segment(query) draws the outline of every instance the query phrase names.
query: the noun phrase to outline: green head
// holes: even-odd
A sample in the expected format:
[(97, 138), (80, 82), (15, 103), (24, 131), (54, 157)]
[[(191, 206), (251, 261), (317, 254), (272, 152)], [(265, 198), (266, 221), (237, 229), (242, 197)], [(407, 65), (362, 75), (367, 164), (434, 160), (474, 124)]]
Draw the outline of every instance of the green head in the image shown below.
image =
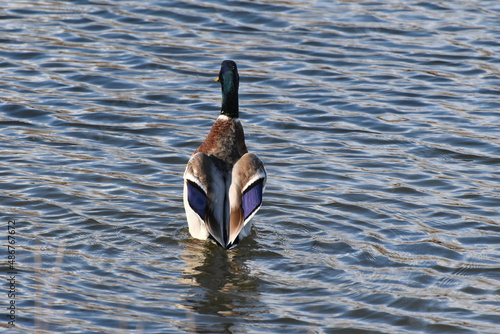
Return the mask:
[(221, 68), (217, 79), (215, 80), (221, 83), (222, 95), (222, 101), (221, 114), (230, 117), (235, 118), (239, 118), (238, 94), (239, 84), (239, 77), (236, 63), (231, 60), (224, 60), (221, 65)]

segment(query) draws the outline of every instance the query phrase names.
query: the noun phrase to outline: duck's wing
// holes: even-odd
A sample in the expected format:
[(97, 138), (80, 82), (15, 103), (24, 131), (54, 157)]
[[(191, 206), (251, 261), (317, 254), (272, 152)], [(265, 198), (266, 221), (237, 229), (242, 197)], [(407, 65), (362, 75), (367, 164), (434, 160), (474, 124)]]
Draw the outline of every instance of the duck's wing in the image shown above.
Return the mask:
[(251, 224), (248, 223), (262, 205), (262, 198), (267, 178), (267, 174), (263, 162), (254, 153), (245, 153), (235, 164), (232, 171), (232, 181), (229, 190), (230, 214), (230, 228), (229, 243), (233, 244), (239, 235), (243, 237), (249, 233)]
[(218, 243), (227, 249), (229, 245), (229, 199), (227, 195), (229, 184), (229, 173), (224, 167), (220, 160), (204, 153), (196, 153), (188, 162), (184, 176), (185, 181), (184, 186), (184, 204), (190, 232), (193, 237), (200, 239), (207, 239), (209, 235)]

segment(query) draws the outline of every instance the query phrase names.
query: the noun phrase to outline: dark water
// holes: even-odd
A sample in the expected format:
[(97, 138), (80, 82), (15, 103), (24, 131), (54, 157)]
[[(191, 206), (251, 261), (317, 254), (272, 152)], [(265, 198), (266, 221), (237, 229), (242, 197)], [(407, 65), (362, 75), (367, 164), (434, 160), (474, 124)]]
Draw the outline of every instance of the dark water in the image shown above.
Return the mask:
[[(15, 300), (16, 327), (7, 332), (33, 333), (497, 333), (500, 326), (500, 3), (496, 1), (267, 1), (94, 1), (4, 1), (0, 7), (0, 179), (2, 299), (1, 328), (8, 325), (9, 302)], [(213, 81), (223, 59), (235, 59), (240, 66), (241, 115), (250, 149), (265, 161), (269, 176), (263, 208), (254, 219), (254, 235), (227, 253), (208, 242), (197, 242), (189, 237), (182, 202), (182, 176), (187, 160), (209, 130), (220, 109), (220, 86)], [(15, 270), (15, 298), (8, 298), (10, 271)], [(15, 240), (15, 263), (8, 263), (8, 240)], [(8, 239), (8, 222), (15, 220), (14, 238)]]

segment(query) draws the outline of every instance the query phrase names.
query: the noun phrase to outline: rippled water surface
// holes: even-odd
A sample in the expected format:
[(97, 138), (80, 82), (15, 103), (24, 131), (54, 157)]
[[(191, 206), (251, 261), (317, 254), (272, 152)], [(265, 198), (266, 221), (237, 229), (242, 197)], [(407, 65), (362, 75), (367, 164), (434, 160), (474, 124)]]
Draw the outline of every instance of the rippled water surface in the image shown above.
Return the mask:
[[(16, 306), (15, 326), (9, 332), (70, 333), (497, 333), (500, 326), (500, 4), (496, 1), (255, 1), (30, 1), (4, 1), (0, 6), (0, 182), (2, 290), (2, 313), (13, 299)], [(188, 233), (182, 201), (182, 176), (189, 157), (204, 138), (220, 109), (220, 85), (213, 81), (223, 59), (233, 59), (239, 64), (241, 116), (249, 148), (264, 160), (269, 176), (263, 207), (255, 217), (253, 235), (228, 252), (211, 243), (193, 240)], [(8, 261), (8, 221), (15, 221), (15, 264)], [(15, 270), (15, 298), (8, 298), (8, 271)], [(2, 315), (1, 327), (8, 326), (8, 318)]]

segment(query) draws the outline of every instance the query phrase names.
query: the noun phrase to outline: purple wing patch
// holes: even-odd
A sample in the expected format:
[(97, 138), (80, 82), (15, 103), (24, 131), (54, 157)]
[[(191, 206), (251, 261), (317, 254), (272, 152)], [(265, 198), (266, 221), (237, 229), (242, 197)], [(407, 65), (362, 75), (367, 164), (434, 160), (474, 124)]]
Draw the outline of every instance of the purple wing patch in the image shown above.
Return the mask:
[(202, 189), (194, 182), (187, 180), (187, 195), (189, 204), (194, 211), (203, 219), (205, 214), (206, 205), (207, 199), (206, 195)]
[(254, 212), (259, 208), (262, 202), (263, 187), (263, 183), (264, 179), (259, 179), (249, 187), (245, 191), (242, 196), (242, 207), (244, 215), (245, 220)]

